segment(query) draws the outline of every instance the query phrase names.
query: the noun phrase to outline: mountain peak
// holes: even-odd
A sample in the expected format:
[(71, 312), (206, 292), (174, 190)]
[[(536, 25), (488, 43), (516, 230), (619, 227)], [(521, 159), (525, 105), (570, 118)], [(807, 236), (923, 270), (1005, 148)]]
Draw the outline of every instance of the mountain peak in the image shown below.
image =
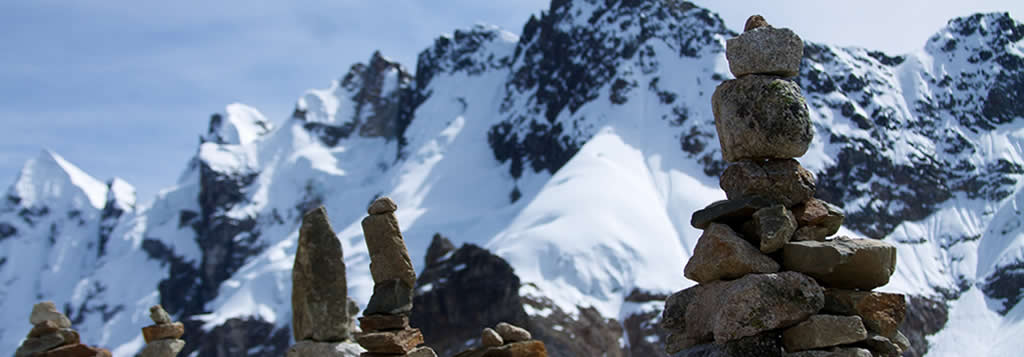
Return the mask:
[(990, 13), (978, 13), (968, 16), (951, 19), (947, 25), (930, 38), (926, 46), (933, 53), (940, 51), (949, 53), (959, 48), (974, 52), (998, 50), (1021, 41), (1024, 36), (1024, 25), (1014, 19), (1006, 12), (994, 12)]
[(225, 110), (226, 115), (216, 114), (211, 115), (208, 131), (202, 138), (203, 141), (213, 142), (223, 144), (243, 145), (258, 139), (272, 130), (272, 124), (256, 109), (240, 103), (228, 104)]
[(94, 178), (53, 151), (44, 148), (38, 156), (27, 161), (20, 172), (14, 184), (9, 188), (8, 195), (15, 198), (19, 204), (25, 207), (30, 207), (70, 199), (73, 207), (78, 208), (87, 204), (99, 210), (104, 206), (108, 187), (100, 181)]

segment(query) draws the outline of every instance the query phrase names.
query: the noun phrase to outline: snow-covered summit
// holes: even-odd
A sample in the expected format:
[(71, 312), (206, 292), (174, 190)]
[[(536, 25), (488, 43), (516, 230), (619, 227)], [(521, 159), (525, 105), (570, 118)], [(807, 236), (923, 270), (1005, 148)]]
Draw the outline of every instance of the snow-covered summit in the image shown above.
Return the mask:
[(202, 136), (203, 140), (222, 144), (245, 145), (263, 136), (272, 130), (272, 124), (256, 109), (240, 103), (232, 103), (225, 108), (226, 115), (216, 114), (211, 116), (207, 133)]
[(14, 201), (23, 207), (44, 207), (65, 204), (74, 209), (84, 209), (88, 207), (100, 210), (105, 204), (107, 192), (107, 186), (102, 182), (94, 178), (56, 153), (49, 150), (44, 150), (36, 157), (29, 160), (25, 163), (16, 180), (8, 190), (8, 201)]

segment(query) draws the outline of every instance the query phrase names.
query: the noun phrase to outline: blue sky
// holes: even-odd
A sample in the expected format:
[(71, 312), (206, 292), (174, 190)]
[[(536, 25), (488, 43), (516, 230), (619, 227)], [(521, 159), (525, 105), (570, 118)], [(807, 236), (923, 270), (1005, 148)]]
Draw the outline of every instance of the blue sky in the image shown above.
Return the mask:
[[(138, 187), (140, 202), (149, 201), (158, 189), (172, 185), (196, 148), (198, 135), (205, 129), (209, 115), (236, 101), (256, 107), (277, 124), (293, 110), (295, 100), (307, 89), (326, 87), (330, 80), (342, 76), (351, 64), (366, 60), (376, 49), (414, 69), (416, 53), (429, 46), (437, 35), (482, 22), (496, 24), (518, 34), (527, 17), (547, 7), (547, 0), (486, 1), (472, 0), (325, 0), (260, 2), (229, 0), (207, 1), (0, 1), (0, 129), (0, 185), (5, 187), (14, 180), (24, 161), (48, 147), (102, 181), (118, 175)], [(881, 49), (890, 53), (905, 53), (921, 47), (927, 38), (951, 18), (984, 11), (1009, 11), (1016, 19), (1024, 19), (1024, 2), (1000, 0), (956, 1), (877, 1), (840, 2), (815, 0), (749, 1), (702, 0), (694, 2), (721, 14), (731, 28), (740, 29), (748, 14), (762, 13), (772, 25), (791, 28), (810, 41)]]

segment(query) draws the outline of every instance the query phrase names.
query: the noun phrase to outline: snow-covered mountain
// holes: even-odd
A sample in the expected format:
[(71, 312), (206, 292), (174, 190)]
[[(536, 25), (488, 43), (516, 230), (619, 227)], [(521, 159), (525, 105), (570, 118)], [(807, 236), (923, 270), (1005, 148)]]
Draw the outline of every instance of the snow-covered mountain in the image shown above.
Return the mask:
[[(373, 291), (359, 222), (372, 199), (385, 194), (399, 203), (397, 214), (415, 264), (421, 262), (435, 233), (489, 250), (514, 270), (522, 312), (551, 329), (541, 332), (567, 351), (586, 351), (570, 341), (603, 341), (609, 355), (640, 356), (663, 351), (655, 325), (664, 295), (694, 284), (681, 275), (700, 232), (688, 225), (691, 213), (724, 196), (716, 177), (724, 169), (711, 114), (710, 97), (719, 82), (731, 77), (724, 55), (725, 40), (735, 35), (716, 14), (683, 1), (553, 0), (548, 10), (527, 21), (520, 35), (483, 25), (442, 36), (420, 54), (415, 73), (377, 53), (325, 89), (311, 90), (299, 97), (293, 117), (272, 123), (253, 108), (237, 103), (212, 116), (195, 155), (176, 182), (144, 207), (136, 207), (132, 187), (118, 178), (103, 184), (50, 151), (28, 162), (0, 205), (0, 310), (7, 319), (0, 327), (0, 351), (13, 351), (27, 332), (29, 307), (38, 300), (52, 300), (64, 308), (87, 343), (108, 347), (118, 356), (132, 356), (143, 344), (138, 328), (148, 323), (147, 307), (158, 302), (187, 326), (187, 352), (200, 356), (280, 356), (290, 343), (290, 280), (299, 220), (304, 210), (325, 204), (345, 253), (350, 296), (364, 305)], [(815, 141), (801, 163), (818, 175), (818, 197), (841, 205), (848, 216), (842, 234), (884, 239), (899, 247), (898, 271), (885, 290), (910, 294), (910, 313), (903, 328), (916, 344), (914, 354), (1011, 356), (1024, 332), (1024, 308), (1019, 304), (1024, 286), (1024, 199), (1024, 26), (1003, 12), (953, 19), (914, 53), (899, 55), (807, 42), (799, 79), (815, 121)], [(425, 295), (462, 270), (439, 262), (416, 291)], [(594, 336), (574, 336), (580, 326), (595, 326)], [(490, 257), (470, 248), (466, 257)], [(498, 260), (480, 258), (502, 271)]]

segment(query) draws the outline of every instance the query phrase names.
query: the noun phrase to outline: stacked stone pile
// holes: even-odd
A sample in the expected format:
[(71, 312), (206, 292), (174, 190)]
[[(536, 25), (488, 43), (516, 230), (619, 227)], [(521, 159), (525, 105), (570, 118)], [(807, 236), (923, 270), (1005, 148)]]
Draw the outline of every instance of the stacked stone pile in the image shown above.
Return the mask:
[(720, 185), (728, 197), (694, 213), (690, 224), (703, 230), (683, 274), (699, 284), (673, 294), (666, 302), (662, 323), (669, 334), (666, 350), (675, 356), (899, 356), (909, 345), (897, 329), (905, 314), (904, 296), (870, 291), (887, 283), (895, 269), (896, 251), (892, 245), (871, 239), (829, 238), (838, 232), (844, 217), (839, 208), (813, 197), (815, 192), (815, 177), (794, 159), (805, 154), (813, 137), (809, 113), (799, 87), (787, 78), (797, 75), (803, 52), (802, 40), (789, 29), (775, 29), (756, 14), (748, 20), (744, 33), (727, 41), (727, 60), (736, 79), (721, 83), (712, 97), (713, 112), (724, 159), (732, 164), (721, 174)]
[(369, 215), (361, 222), (370, 259), (370, 269), (374, 284), (374, 289), (363, 316), (359, 320), (362, 333), (356, 334), (356, 341), (369, 352), (360, 355), (364, 357), (387, 356), (399, 356), (436, 357), (436, 353), (429, 347), (417, 347), (424, 342), (422, 332), (409, 326), (409, 316), (412, 310), (413, 292), (416, 276), (395, 215), (398, 206), (389, 198), (381, 197), (373, 202), (368, 209)]
[(355, 302), (347, 297), (347, 286), (342, 248), (329, 221), (324, 207), (318, 207), (307, 212), (300, 227), (298, 243), (293, 269), (292, 306), (293, 332), (296, 344), (287, 351), (287, 357), (350, 357), (358, 356), (362, 350), (351, 341), (351, 334), (354, 329), (354, 315), (358, 313), (358, 308)]
[(78, 332), (71, 328), (71, 322), (66, 315), (58, 311), (53, 302), (47, 301), (36, 304), (33, 308), (29, 319), (33, 327), (26, 338), (15, 352), (14, 357), (111, 357), (111, 352), (105, 349), (88, 346), (80, 343), (80, 336)]
[(155, 305), (150, 308), (150, 318), (155, 324), (141, 328), (144, 339), (147, 344), (140, 353), (140, 357), (175, 357), (185, 347), (185, 341), (179, 339), (185, 333), (184, 326), (181, 322), (173, 322), (167, 312), (163, 309), (161, 305)]
[(500, 322), (493, 328), (483, 328), (481, 335), (481, 341), (482, 347), (474, 348), (455, 355), (455, 357), (547, 357), (547, 352), (546, 347), (542, 341), (532, 339), (531, 333), (525, 329), (505, 322)]

